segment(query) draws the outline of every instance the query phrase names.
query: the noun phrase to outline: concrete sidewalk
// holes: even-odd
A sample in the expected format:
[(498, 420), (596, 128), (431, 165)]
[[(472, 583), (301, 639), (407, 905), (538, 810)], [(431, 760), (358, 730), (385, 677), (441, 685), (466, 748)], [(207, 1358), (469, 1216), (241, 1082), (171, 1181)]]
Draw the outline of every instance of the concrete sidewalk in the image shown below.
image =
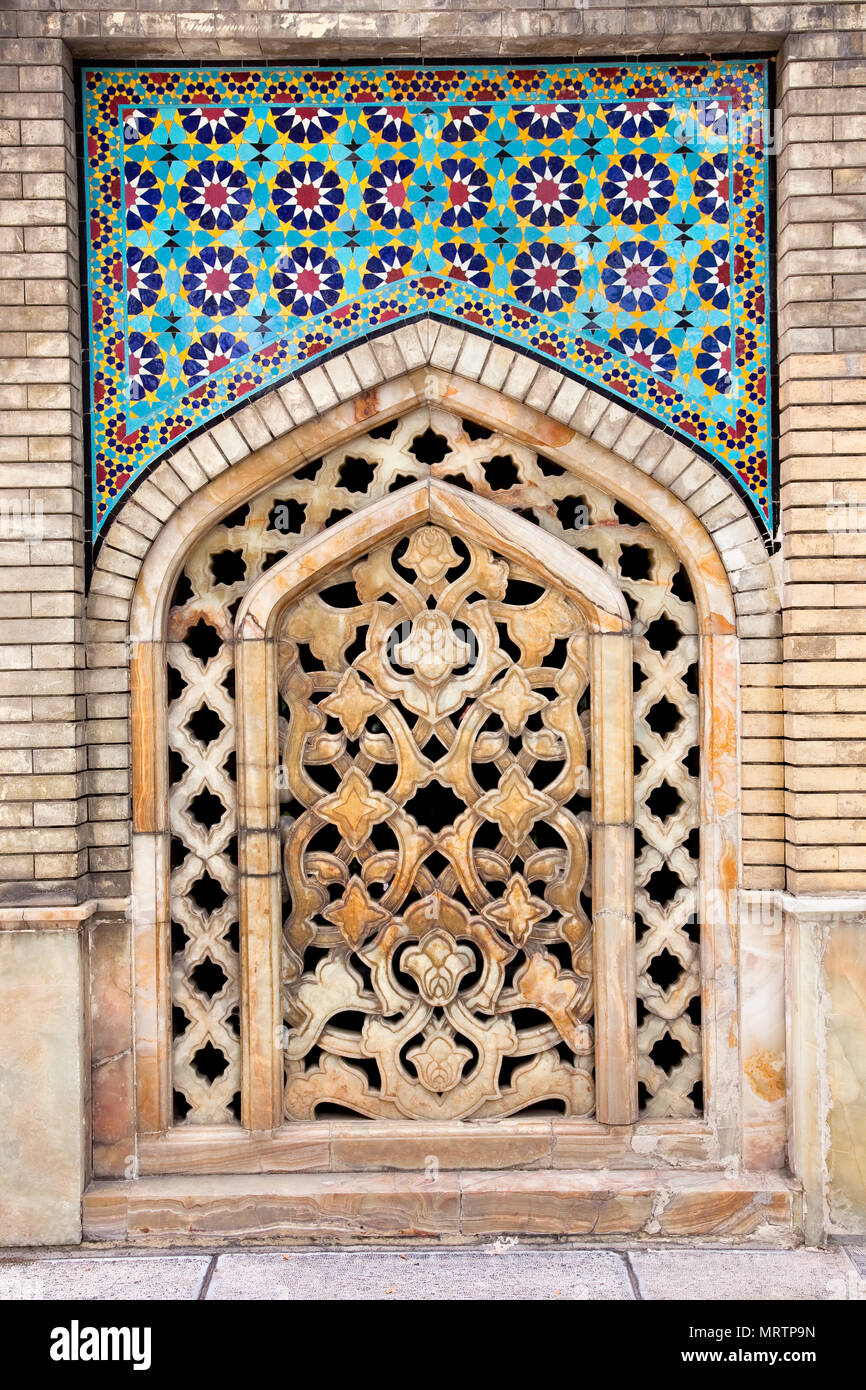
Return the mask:
[(743, 1249), (587, 1249), (528, 1246), (507, 1239), (485, 1246), (460, 1249), (438, 1247), (263, 1250), (177, 1251), (85, 1250), (0, 1252), (0, 1300), (134, 1300), (419, 1300), (700, 1300), (705, 1299), (866, 1300), (866, 1244), (835, 1246), (828, 1250), (763, 1251)]

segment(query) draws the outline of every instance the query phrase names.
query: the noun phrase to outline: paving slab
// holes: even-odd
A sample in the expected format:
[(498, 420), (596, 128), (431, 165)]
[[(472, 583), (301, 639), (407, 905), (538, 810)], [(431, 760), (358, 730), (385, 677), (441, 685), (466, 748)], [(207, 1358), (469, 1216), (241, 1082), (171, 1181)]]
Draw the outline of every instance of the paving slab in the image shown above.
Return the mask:
[(304, 1301), (309, 1300), (347, 1301), (384, 1299), (437, 1301), (580, 1300), (632, 1300), (634, 1295), (625, 1259), (617, 1252), (503, 1248), (502, 1252), (482, 1251), (364, 1250), (220, 1255), (206, 1295), (207, 1299)]
[(836, 1249), (827, 1251), (799, 1250), (774, 1252), (743, 1250), (699, 1250), (629, 1251), (629, 1257), (636, 1276), (641, 1297), (646, 1300), (840, 1300), (863, 1297), (861, 1282), (843, 1250)]
[(121, 1248), (108, 1252), (80, 1252), (73, 1248), (0, 1257), (0, 1303), (11, 1300), (142, 1300), (166, 1298), (180, 1301), (198, 1299), (213, 1258), (213, 1278), (205, 1297), (228, 1300), (343, 1301), (383, 1299), (410, 1300), (631, 1300), (635, 1283), (646, 1300), (758, 1299), (787, 1300), (827, 1299), (866, 1300), (866, 1244), (838, 1246), (826, 1252), (800, 1249), (774, 1252), (746, 1250), (614, 1250), (523, 1247), (506, 1240), (481, 1249), (459, 1250), (438, 1248), (223, 1251), (218, 1255), (172, 1251), (144, 1252)]
[(190, 1256), (168, 1254), (151, 1256), (135, 1255), (80, 1257), (67, 1257), (56, 1259), (0, 1260), (0, 1300), (152, 1300), (156, 1299), (195, 1300), (198, 1296), (210, 1263), (209, 1255)]

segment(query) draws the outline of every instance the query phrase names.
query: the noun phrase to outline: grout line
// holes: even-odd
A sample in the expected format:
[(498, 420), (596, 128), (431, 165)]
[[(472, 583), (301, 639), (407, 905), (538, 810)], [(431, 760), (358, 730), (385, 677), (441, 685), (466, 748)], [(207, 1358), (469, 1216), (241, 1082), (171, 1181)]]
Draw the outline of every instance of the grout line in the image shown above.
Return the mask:
[(204, 1276), (195, 1301), (205, 1301), (216, 1267), (219, 1256), (215, 1253), (211, 1256), (209, 1264)]
[(629, 1251), (621, 1251), (621, 1256), (625, 1264), (626, 1269), (633, 1292), (636, 1301), (644, 1301), (636, 1274), (632, 1265)]

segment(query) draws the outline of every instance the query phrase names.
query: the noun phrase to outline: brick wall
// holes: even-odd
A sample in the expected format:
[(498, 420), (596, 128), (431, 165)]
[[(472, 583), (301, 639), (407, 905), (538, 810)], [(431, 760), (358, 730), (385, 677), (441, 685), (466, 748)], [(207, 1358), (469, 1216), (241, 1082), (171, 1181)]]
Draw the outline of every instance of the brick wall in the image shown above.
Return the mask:
[[(764, 592), (738, 595), (747, 667), (743, 704), (744, 882), (754, 888), (783, 886), (797, 887), (852, 889), (866, 885), (866, 741), (859, 728), (862, 696), (844, 687), (866, 670), (863, 625), (866, 603), (858, 585), (859, 536), (827, 533), (826, 502), (858, 499), (863, 440), (858, 376), (863, 363), (862, 167), (866, 162), (862, 5), (717, 6), (469, 5), (425, 8), (425, 1), (375, 6), (304, 0), (287, 13), (264, 0), (241, 0), (235, 11), (193, 0), (181, 10), (159, 0), (108, 10), (98, 1), (42, 11), (22, 1), (0, 15), (4, 62), (0, 70), (0, 310), (2, 314), (2, 496), (43, 513), (44, 539), (4, 538), (0, 551), (7, 597), (0, 623), (0, 739), (8, 781), (0, 813), (0, 897), (9, 904), (47, 896), (57, 901), (121, 890), (129, 861), (119, 825), (128, 795), (127, 701), (116, 675), (116, 649), (123, 640), (120, 593), (100, 595), (90, 636), (101, 652), (85, 677), (82, 656), (82, 469), (72, 57), (310, 61), (314, 59), (568, 56), (705, 51), (710, 31), (715, 52), (780, 51), (777, 98), (785, 114), (786, 149), (779, 163), (779, 268), (783, 516), (786, 568), (786, 714), (783, 728), (779, 625)], [(87, 767), (88, 728), (99, 746)]]
[(778, 99), (784, 115), (784, 146), (779, 162), (779, 326), (782, 526), (784, 563), (785, 767), (788, 888), (795, 892), (863, 889), (866, 884), (866, 377), (866, 63), (863, 32), (791, 37), (779, 60)]
[[(0, 54), (0, 507), (0, 764), (5, 772), (0, 814), (0, 903), (75, 901), (78, 878), (86, 869), (85, 729), (82, 640), (83, 570), (83, 480), (75, 124), (71, 56), (60, 40), (33, 37), (3, 39)], [(8, 32), (18, 16), (9, 12), (0, 18)]]

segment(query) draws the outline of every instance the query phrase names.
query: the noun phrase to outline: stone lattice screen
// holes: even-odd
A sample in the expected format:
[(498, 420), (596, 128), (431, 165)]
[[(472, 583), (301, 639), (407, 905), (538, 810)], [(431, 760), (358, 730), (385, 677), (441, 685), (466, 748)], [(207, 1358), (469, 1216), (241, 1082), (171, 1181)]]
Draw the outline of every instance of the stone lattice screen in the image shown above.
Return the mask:
[[(416, 479), (431, 475), (475, 490), (526, 517), (564, 540), (603, 567), (625, 592), (634, 628), (635, 847), (639, 1074), (642, 1111), (648, 1116), (691, 1116), (701, 1111), (700, 982), (697, 913), (698, 829), (698, 646), (695, 610), (685, 573), (669, 546), (639, 516), (530, 449), (437, 409), (422, 408), (324, 456), (243, 505), (201, 541), (186, 562), (170, 615), (168, 656), (172, 849), (172, 970), (175, 1118), (188, 1123), (221, 1123), (238, 1117), (240, 1072), (233, 620), (244, 594), (259, 575), (297, 545), (344, 516)], [(507, 852), (508, 874), (493, 866), (508, 894), (498, 901), (524, 921), (527, 957), (514, 963), (492, 1017), (512, 1016), (522, 1051), (492, 1069), (513, 1091), (494, 1113), (517, 1113), (536, 1102), (569, 1114), (591, 1112), (591, 955), (585, 931), (591, 904), (585, 830), (589, 817), (587, 786), (576, 767), (566, 809), (584, 854), (573, 924), (557, 916), (556, 872), (517, 862), (507, 836), (490, 839), (491, 859)], [(363, 1013), (346, 1005), (343, 1026), (303, 1040), (304, 1000), (315, 1000), (315, 970), (333, 954), (346, 958), (333, 909), (338, 898), (354, 915), (382, 911), (361, 883), (348, 884), (339, 866), (350, 860), (344, 844), (328, 847), (319, 865), (326, 890), (304, 918), (315, 924), (312, 936), (293, 937), (288, 902), (284, 988), (289, 1115), (328, 1113), (330, 1103), (371, 1115), (396, 1113), (373, 1100), (377, 1062), (362, 1052)], [(524, 689), (520, 657), (509, 667), (523, 710), (485, 725), (490, 766), (498, 769), (485, 794), (492, 798), (509, 778), (521, 780), (520, 798), (544, 797), (543, 724), (534, 708), (577, 659), (571, 682), (579, 705), (579, 655), (552, 642), (544, 663), (557, 665)], [(568, 1024), (541, 1017), (513, 986), (537, 949), (575, 981)], [(322, 747), (308, 770), (321, 789), (298, 800), (299, 768), (284, 767), (286, 853), (306, 806), (337, 791), (326, 778), (328, 721)], [(301, 646), (318, 701), (339, 700), (353, 664), (323, 661), (309, 632)], [(454, 1069), (461, 1047), (485, 1060), (483, 1044), (428, 1038), (411, 1065)], [(310, 1081), (328, 1050), (356, 1078), (338, 1094)], [(412, 894), (455, 891), (454, 865), (430, 860)], [(342, 623), (352, 611), (352, 574), (328, 579), (322, 597)], [(426, 834), (437, 803), (416, 794), (408, 813)], [(284, 689), (287, 730), (303, 711), (290, 679)], [(532, 1058), (537, 1084), (510, 1080), (525, 1058)], [(573, 751), (589, 734), (586, 712), (569, 736)], [(355, 957), (348, 974), (369, 978), (369, 963)], [(497, 951), (491, 937), (480, 954), (490, 969)], [(349, 758), (341, 777), (361, 776)], [(354, 656), (363, 670), (363, 641)], [(574, 1068), (585, 1078), (576, 1090)]]
[(291, 802), (284, 806), (284, 878), (290, 899), (284, 925), (284, 1011), (290, 1026), (285, 1052), (287, 1117), (311, 1118), (333, 1104), (376, 1118), (488, 1118), (555, 1101), (577, 1116), (593, 1109), (593, 940), (590, 922), (587, 747), (590, 653), (581, 613), (564, 595), (479, 543), (429, 524), (398, 541), (388, 541), (309, 591), (285, 615), (278, 634), (280, 686), (288, 713), (280, 766)]

